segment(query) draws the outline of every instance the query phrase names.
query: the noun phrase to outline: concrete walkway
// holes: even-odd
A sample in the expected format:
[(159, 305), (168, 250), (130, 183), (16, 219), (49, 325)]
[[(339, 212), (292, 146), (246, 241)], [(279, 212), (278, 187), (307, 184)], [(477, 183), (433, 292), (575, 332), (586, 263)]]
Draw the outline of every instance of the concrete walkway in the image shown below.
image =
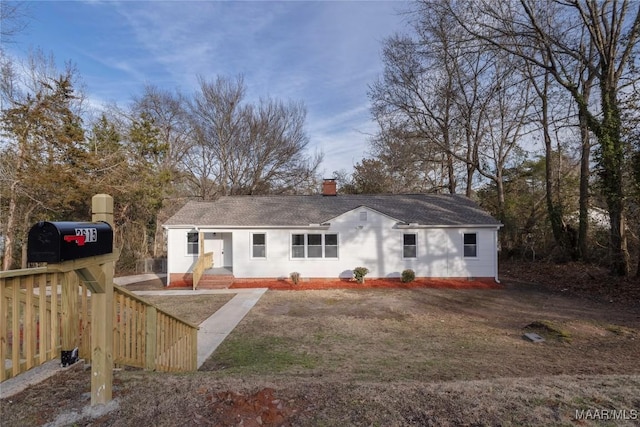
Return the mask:
[(235, 296), (211, 316), (201, 323), (197, 337), (198, 341), (197, 360), (197, 365), (199, 369), (220, 344), (258, 301), (268, 288), (255, 288), (253, 289), (189, 290), (145, 291), (135, 291), (134, 293), (141, 296), (150, 295), (195, 295), (218, 294), (235, 294)]
[(147, 273), (145, 274), (141, 274), (137, 275), (116, 277), (114, 279), (114, 284), (121, 286), (125, 286), (131, 284), (158, 279), (162, 279), (166, 278), (166, 274)]
[[(191, 295), (214, 294), (236, 294), (233, 298), (211, 316), (201, 323), (197, 338), (197, 367), (200, 368), (222, 342), (258, 301), (267, 289), (263, 288), (249, 289), (189, 290), (134, 291), (134, 293), (141, 296), (150, 295)], [(62, 368), (60, 360), (56, 359), (46, 363), (5, 381), (0, 384), (0, 399), (8, 398), (22, 391), (31, 385), (39, 383), (61, 371), (69, 368)], [(136, 278), (136, 280), (124, 278), (113, 279), (118, 284), (119, 279), (126, 279), (127, 284), (158, 278), (158, 275), (127, 276)]]

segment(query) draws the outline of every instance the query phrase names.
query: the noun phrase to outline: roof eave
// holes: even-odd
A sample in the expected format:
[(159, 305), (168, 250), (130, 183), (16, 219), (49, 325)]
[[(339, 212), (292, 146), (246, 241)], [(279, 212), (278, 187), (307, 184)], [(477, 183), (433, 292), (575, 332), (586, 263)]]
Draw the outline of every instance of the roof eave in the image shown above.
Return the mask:
[(311, 224), (303, 225), (305, 224), (289, 225), (267, 225), (263, 224), (249, 225), (164, 225), (163, 228), (168, 229), (196, 229), (200, 230), (233, 229), (298, 229), (302, 228), (309, 229), (327, 229), (331, 226), (327, 222), (322, 224)]
[(450, 225), (441, 224), (437, 225), (433, 224), (432, 225), (412, 223), (398, 223), (396, 228), (403, 229), (422, 229), (445, 228), (490, 228), (497, 229), (501, 228), (504, 224), (448, 224)]

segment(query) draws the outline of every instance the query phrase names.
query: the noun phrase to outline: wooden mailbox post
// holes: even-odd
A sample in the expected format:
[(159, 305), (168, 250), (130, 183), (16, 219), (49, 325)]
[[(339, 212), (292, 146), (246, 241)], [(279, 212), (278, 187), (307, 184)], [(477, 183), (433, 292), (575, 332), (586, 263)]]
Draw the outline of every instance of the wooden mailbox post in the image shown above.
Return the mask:
[[(118, 251), (113, 248), (113, 198), (106, 194), (97, 194), (92, 199), (92, 223), (52, 223), (42, 222), (35, 225), (29, 233), (28, 256), (31, 262), (48, 262), (47, 269), (71, 274), (75, 272), (91, 292), (91, 405), (105, 404), (112, 399), (113, 363), (113, 315), (114, 293), (113, 282), (115, 263), (119, 256)], [(70, 277), (66, 274), (63, 292), (63, 313), (69, 314), (63, 318), (63, 350), (70, 350), (75, 344), (78, 338), (72, 329), (77, 327), (77, 319), (71, 315), (77, 294), (71, 295)]]
[[(95, 271), (99, 276), (102, 292), (92, 290), (92, 297), (91, 330), (92, 344), (91, 405), (104, 404), (112, 400), (113, 362), (113, 281), (115, 265), (115, 259), (101, 264), (100, 271)], [(113, 227), (113, 198), (106, 194), (99, 194), (92, 197), (92, 221), (105, 221)]]

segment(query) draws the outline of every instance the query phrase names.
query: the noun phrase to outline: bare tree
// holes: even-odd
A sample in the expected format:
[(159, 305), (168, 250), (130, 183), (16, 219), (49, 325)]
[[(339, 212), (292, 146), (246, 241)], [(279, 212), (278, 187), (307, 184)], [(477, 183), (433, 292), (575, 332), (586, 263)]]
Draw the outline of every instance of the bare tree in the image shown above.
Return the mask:
[[(458, 149), (454, 123), (455, 92), (453, 88), (453, 76), (449, 71), (446, 58), (436, 55), (436, 49), (428, 49), (430, 40), (414, 40), (407, 36), (395, 36), (386, 40), (383, 50), (385, 69), (382, 79), (370, 87), (369, 96), (372, 101), (372, 112), (377, 121), (382, 124), (381, 131), (389, 130), (400, 136), (399, 128), (405, 130), (403, 134), (418, 144), (405, 144), (403, 156), (412, 157), (416, 155), (422, 160), (413, 164), (421, 169), (421, 173), (426, 176), (433, 175), (441, 166), (445, 171), (446, 179), (445, 184), (449, 193), (456, 193), (457, 181), (454, 162)], [(391, 141), (383, 136), (382, 141)]]
[(213, 83), (200, 78), (200, 91), (195, 96), (191, 106), (194, 143), (188, 157), (190, 170), (198, 173), (191, 179), (201, 190), (202, 196), (209, 198), (219, 195), (248, 194), (261, 194), (277, 192), (291, 192), (315, 179), (315, 172), (321, 160), (321, 156), (309, 157), (306, 152), (308, 141), (304, 128), (306, 110), (301, 103), (285, 103), (273, 100), (262, 100), (256, 104), (244, 103), (245, 88), (242, 76), (233, 80), (219, 76)]
[(188, 119), (188, 100), (179, 92), (174, 93), (151, 86), (146, 86), (142, 95), (133, 99), (132, 112), (139, 114), (146, 114), (152, 121), (158, 132), (158, 139), (169, 148), (167, 154), (158, 166), (174, 173), (178, 171), (187, 153), (191, 147), (192, 141), (191, 129)]
[[(611, 226), (610, 240), (611, 262), (611, 273), (618, 275), (627, 275), (629, 268), (629, 257), (626, 245), (624, 212), (625, 202), (623, 183), (624, 146), (621, 136), (621, 113), (619, 95), (627, 78), (636, 79), (629, 74), (636, 71), (630, 67), (630, 59), (637, 50), (640, 33), (640, 5), (626, 0), (608, 0), (604, 1), (584, 0), (555, 1), (523, 0), (516, 2), (497, 2), (482, 0), (452, 4), (445, 1), (440, 4), (473, 36), (548, 72), (573, 98), (586, 124), (598, 141), (596, 156), (604, 196), (607, 202)], [(599, 91), (599, 105), (590, 104), (581, 90), (575, 71), (580, 68), (589, 70)], [(594, 55), (586, 55), (581, 35), (586, 28), (589, 44), (593, 45)], [(520, 46), (534, 46), (534, 49), (523, 51)]]
[[(199, 176), (195, 177), (194, 181), (201, 183), (199, 187), (202, 195), (208, 198), (212, 198), (219, 194), (224, 195), (231, 194), (231, 188), (236, 179), (234, 156), (234, 148), (242, 139), (244, 114), (241, 104), (245, 96), (245, 88), (242, 76), (232, 80), (227, 78), (219, 77), (213, 82), (209, 82), (200, 76), (200, 90), (194, 97), (191, 105), (192, 123), (194, 130), (194, 153), (188, 157), (190, 161), (188, 168), (193, 172), (199, 172)], [(208, 183), (214, 183), (218, 184), (212, 195), (204, 191)]]
[(26, 3), (13, 1), (2, 1), (0, 4), (0, 53), (2, 50), (2, 44), (11, 42), (16, 35), (17, 34), (25, 29), (27, 25), (25, 21), (26, 13)]
[(304, 129), (306, 116), (306, 109), (301, 102), (290, 102), (286, 104), (280, 101), (272, 100), (261, 100), (257, 106), (247, 106), (246, 112), (249, 125), (246, 154), (245, 159), (237, 159), (241, 165), (242, 172), (237, 186), (242, 189), (244, 193), (253, 194), (272, 192), (291, 192), (308, 182), (313, 180), (318, 166), (321, 160), (321, 156), (309, 157), (305, 151), (309, 141)]
[[(373, 155), (382, 162), (392, 184), (387, 191), (393, 193), (422, 192), (439, 192), (447, 188), (446, 172), (443, 171), (444, 165), (436, 145), (424, 143), (424, 138), (417, 134), (408, 123), (402, 123), (399, 117), (396, 122), (385, 117), (379, 118), (378, 123), (380, 130), (370, 141)], [(361, 180), (370, 175), (367, 173), (360, 173)]]
[(466, 194), (470, 195), (475, 174), (495, 183), (498, 194), (498, 214), (502, 219), (505, 200), (503, 180), (504, 169), (516, 158), (519, 140), (525, 132), (529, 118), (530, 86), (508, 57), (487, 44), (480, 44), (468, 37), (456, 20), (446, 13), (426, 2), (415, 9), (413, 28), (416, 37), (396, 36), (385, 41), (383, 52), (385, 67), (383, 77), (370, 88), (373, 115), (380, 124), (380, 133), (374, 141), (374, 149), (384, 161), (395, 160), (394, 165), (402, 164), (399, 159), (407, 160), (405, 172), (412, 176), (417, 166), (428, 165), (430, 169), (421, 171), (422, 176), (437, 175), (438, 163), (442, 168), (449, 192), (456, 192), (458, 180), (466, 181)]

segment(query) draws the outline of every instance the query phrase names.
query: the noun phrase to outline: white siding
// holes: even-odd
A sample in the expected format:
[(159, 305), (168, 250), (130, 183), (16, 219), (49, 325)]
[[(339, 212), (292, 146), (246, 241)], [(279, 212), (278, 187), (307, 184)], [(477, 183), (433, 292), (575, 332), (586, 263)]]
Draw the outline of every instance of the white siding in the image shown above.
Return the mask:
[(167, 273), (170, 274), (191, 272), (194, 265), (197, 259), (197, 255), (187, 255), (187, 233), (194, 230), (185, 228), (177, 229), (173, 229), (171, 228), (167, 230), (167, 249), (168, 253), (167, 268)]
[[(268, 278), (287, 277), (294, 271), (299, 272), (303, 278), (324, 277), (328, 278), (351, 277), (353, 268), (363, 266), (370, 270), (368, 277), (399, 277), (404, 269), (412, 268), (418, 277), (496, 277), (496, 229), (486, 228), (398, 228), (396, 220), (369, 209), (361, 208), (346, 213), (330, 221), (330, 227), (322, 229), (250, 229), (216, 230), (225, 234), (225, 265), (233, 267), (234, 276), (238, 278)], [(338, 258), (295, 259), (291, 257), (291, 234), (311, 234), (309, 233), (338, 234)], [(169, 264), (169, 273), (190, 272), (195, 259), (186, 255), (186, 229), (168, 231)], [(251, 258), (251, 233), (266, 232), (266, 259)], [(467, 258), (463, 256), (463, 233), (477, 233), (477, 258)], [(416, 233), (417, 258), (403, 258), (403, 237), (405, 233)], [(367, 212), (365, 222), (361, 212)]]

